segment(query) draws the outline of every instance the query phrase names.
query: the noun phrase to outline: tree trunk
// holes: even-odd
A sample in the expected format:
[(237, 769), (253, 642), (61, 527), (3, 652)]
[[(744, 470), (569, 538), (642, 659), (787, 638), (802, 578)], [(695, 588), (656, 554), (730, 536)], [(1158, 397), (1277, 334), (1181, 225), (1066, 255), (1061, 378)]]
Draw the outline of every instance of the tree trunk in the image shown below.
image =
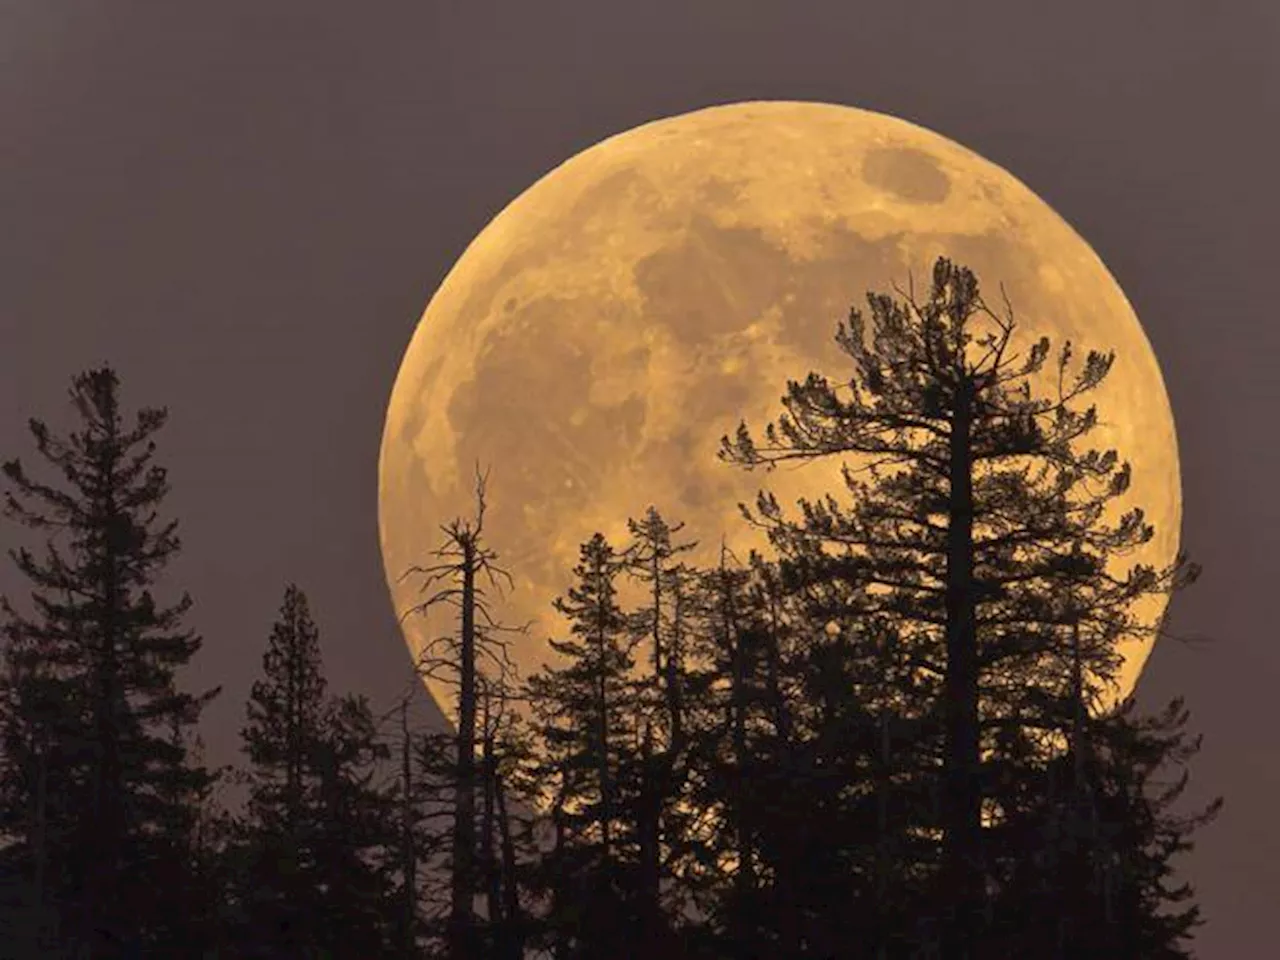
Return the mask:
[(505, 921), (503, 942), (507, 951), (501, 960), (524, 960), (524, 925), (519, 903), (514, 846), (508, 817), (504, 786), (501, 777), (495, 772), (495, 790), (501, 846), (504, 913)]
[(497, 855), (494, 844), (494, 835), (496, 827), (496, 766), (493, 755), (493, 739), (486, 731), (484, 755), (483, 804), (481, 838), (482, 856), (485, 879), (485, 898), (488, 928), (496, 935), (506, 927), (505, 904), (502, 896), (501, 877)]
[(753, 900), (757, 887), (755, 855), (755, 805), (751, 798), (747, 772), (748, 756), (746, 738), (747, 667), (733, 603), (733, 585), (728, 575), (722, 546), (720, 573), (720, 604), (722, 644), (729, 657), (730, 685), (731, 754), (734, 774), (732, 778), (736, 816), (734, 827), (734, 850), (737, 860), (733, 881), (736, 902), (733, 941), (740, 946), (749, 942), (749, 914), (746, 906)]
[(661, 557), (655, 546), (651, 564), (651, 571), (653, 591), (653, 623), (652, 628), (653, 650), (653, 662), (655, 682), (661, 683), (663, 672), (663, 665), (660, 623), (661, 593)]
[(654, 757), (652, 729), (646, 724), (642, 752), (642, 774), (638, 807), (638, 831), (640, 870), (639, 885), (640, 910), (643, 927), (642, 934), (646, 956), (656, 956), (660, 943), (661, 908), (659, 903), (661, 868), (660, 827), (662, 800), (664, 793), (660, 770), (665, 763), (666, 757)]
[(665, 665), (665, 687), (669, 726), (668, 755), (671, 761), (675, 763), (683, 747), (683, 708), (680, 671), (683, 664), (683, 618), (684, 610), (683, 583), (677, 576), (674, 586), (672, 629)]
[(949, 910), (944, 923), (943, 960), (972, 960), (976, 954), (980, 909), (985, 895), (981, 843), (981, 794), (979, 776), (978, 666), (973, 568), (973, 466), (970, 434), (973, 400), (970, 385), (962, 382), (958, 389), (950, 439), (950, 494), (945, 583), (946, 653), (944, 724), (942, 894)]
[(455, 811), (453, 835), (450, 924), (450, 960), (476, 960), (478, 953), (474, 939), (475, 777), (476, 689), (475, 595), (476, 543), (472, 537), (464, 537), (462, 543), (464, 556), (462, 565), (463, 581), (461, 624), (459, 723), (456, 740)]
[(724, 599), (724, 623), (725, 639), (731, 650), (732, 676), (732, 744), (738, 797), (739, 821), (737, 832), (737, 853), (739, 860), (737, 874), (741, 891), (747, 893), (755, 888), (753, 817), (748, 814), (749, 807), (746, 767), (748, 760), (746, 740), (746, 666), (740, 637), (737, 632), (730, 599), (727, 595)]
[(407, 716), (408, 701), (406, 697), (401, 709), (401, 727), (403, 739), (401, 762), (402, 788), (402, 805), (401, 866), (403, 874), (403, 906), (401, 942), (403, 957), (407, 960), (416, 956), (417, 944), (416, 936), (417, 916), (417, 858), (414, 841), (414, 817), (412, 779), (412, 745)]
[(606, 639), (603, 624), (598, 626), (596, 639), (600, 666), (597, 672), (596, 702), (599, 749), (597, 760), (597, 773), (601, 798), (600, 826), (603, 863), (611, 868), (611, 859), (613, 810), (612, 781), (610, 767), (609, 693), (604, 665), (605, 661)]
[(34, 935), (33, 952), (46, 950), (48, 933), (46, 919), (53, 912), (47, 909), (49, 899), (46, 889), (46, 869), (48, 846), (47, 782), (48, 778), (47, 736), (42, 727), (37, 734), (39, 740), (37, 766), (36, 812), (34, 838), (34, 906), (32, 911)]
[(104, 570), (98, 658), (94, 667), (97, 681), (93, 711), (97, 754), (92, 783), (92, 816), (88, 822), (90, 856), (85, 891), (83, 943), (81, 947), (86, 957), (105, 956), (110, 949), (108, 945), (116, 936), (113, 913), (108, 908), (109, 897), (118, 894), (118, 879), (123, 836), (119, 731), (116, 704), (119, 675), (116, 616), (119, 604), (119, 589), (115, 565), (115, 528), (119, 521), (109, 501), (104, 508), (107, 514), (107, 537), (105, 545)]

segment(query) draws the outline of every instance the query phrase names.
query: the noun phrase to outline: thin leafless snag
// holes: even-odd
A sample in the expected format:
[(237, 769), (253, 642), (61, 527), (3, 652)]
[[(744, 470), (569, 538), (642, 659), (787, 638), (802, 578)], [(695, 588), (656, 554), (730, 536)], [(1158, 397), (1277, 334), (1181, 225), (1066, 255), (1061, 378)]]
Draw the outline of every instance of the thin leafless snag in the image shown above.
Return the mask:
[(487, 474), (476, 465), (476, 511), (473, 519), (458, 518), (440, 528), (445, 540), (431, 555), (433, 563), (410, 567), (402, 579), (415, 575), (423, 577), (420, 592), (428, 595), (406, 612), (402, 620), (413, 614), (425, 615), (436, 606), (447, 605), (458, 609), (458, 631), (442, 633), (429, 641), (418, 656), (414, 667), (422, 678), (457, 687), (457, 729), (454, 745), (454, 825), (452, 839), (451, 897), (447, 939), (451, 958), (478, 957), (479, 942), (473, 904), (479, 880), (475, 806), (478, 786), (476, 771), (477, 715), (480, 689), (490, 681), (480, 664), (483, 658), (496, 673), (495, 681), (504, 686), (517, 672), (506, 641), (498, 634), (527, 632), (528, 624), (514, 629), (500, 624), (492, 614), (482, 577), (493, 590), (501, 594), (503, 584), (513, 587), (511, 575), (497, 564), (497, 554), (483, 542)]

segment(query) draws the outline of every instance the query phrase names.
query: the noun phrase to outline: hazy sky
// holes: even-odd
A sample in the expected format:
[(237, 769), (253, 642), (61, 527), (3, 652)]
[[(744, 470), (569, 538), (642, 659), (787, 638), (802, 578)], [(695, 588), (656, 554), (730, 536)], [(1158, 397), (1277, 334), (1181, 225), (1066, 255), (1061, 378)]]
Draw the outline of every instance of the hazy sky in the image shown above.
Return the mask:
[[(384, 410), (401, 354), (432, 291), (472, 237), (513, 197), (558, 163), (602, 138), (649, 120), (721, 102), (760, 98), (826, 100), (892, 113), (941, 132), (1011, 170), (1071, 222), (1102, 256), (1134, 304), (1163, 367), (1180, 431), (1185, 497), (1184, 541), (1207, 573), (1175, 606), (1175, 632), (1214, 638), (1211, 646), (1160, 645), (1139, 689), (1150, 706), (1185, 693), (1206, 745), (1193, 770), (1195, 796), (1226, 793), (1227, 809), (1186, 862), (1210, 921), (1199, 940), (1205, 959), (1268, 956), (1280, 883), (1280, 826), (1273, 810), (1280, 782), (1272, 720), (1280, 663), (1267, 597), (1277, 591), (1280, 452), (1274, 440), (1280, 398), (1273, 370), (1280, 334), (1272, 314), (1280, 167), (1280, 6), (1269, 0), (1216, 5), (1180, 0), (1046, 4), (690, 0), (335, 3), (331, 0), (148, 3), (125, 0), (0, 0), (0, 457), (29, 456), (28, 416), (65, 424), (65, 388), (72, 373), (107, 359), (121, 371), (126, 401), (171, 408), (159, 455), (170, 470), (186, 550), (172, 577), (195, 596), (194, 624), (206, 638), (199, 679), (226, 687), (205, 731), (215, 760), (232, 758), (246, 695), (287, 580), (311, 594), (332, 683), (386, 704), (404, 686), (408, 665), (383, 580), (376, 530), (376, 460)], [(6, 565), (0, 591), (22, 590)]]

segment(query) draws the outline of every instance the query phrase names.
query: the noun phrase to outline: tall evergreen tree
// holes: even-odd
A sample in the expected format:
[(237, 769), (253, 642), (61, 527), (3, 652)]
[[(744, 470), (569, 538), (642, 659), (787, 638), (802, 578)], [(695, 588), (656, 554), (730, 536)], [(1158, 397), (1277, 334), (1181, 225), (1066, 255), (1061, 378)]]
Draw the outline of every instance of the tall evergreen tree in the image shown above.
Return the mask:
[[(1031, 385), (1049, 359), (1049, 341), (1043, 338), (1019, 358), (1011, 349), (1014, 321), (987, 309), (972, 273), (940, 258), (925, 303), (869, 293), (870, 323), (855, 309), (836, 336), (853, 369), (838, 387), (819, 374), (788, 384), (786, 411), (759, 446), (743, 423), (734, 441), (725, 438), (722, 456), (745, 466), (853, 455), (870, 479), (861, 481), (847, 464), (844, 477), (853, 502), (802, 502), (802, 520), (787, 520), (773, 497), (762, 492), (752, 519), (765, 525), (802, 580), (840, 580), (849, 586), (860, 617), (888, 614), (896, 621), (897, 645), (934, 705), (941, 819), (936, 884), (941, 911), (943, 955), (950, 960), (972, 957), (983, 939), (992, 874), (983, 828), (993, 799), (992, 775), (1002, 741), (1035, 720), (1031, 699), (1060, 682), (1054, 670), (1072, 627), (1086, 622), (1086, 670), (1105, 683), (1115, 675), (1119, 641), (1150, 635), (1132, 612), (1138, 598), (1178, 587), (1192, 570), (1181, 558), (1167, 569), (1114, 570), (1116, 558), (1151, 538), (1153, 531), (1136, 508), (1110, 524), (1107, 510), (1128, 489), (1129, 469), (1111, 452), (1082, 449), (1097, 421), (1096, 411), (1075, 404), (1105, 378), (1114, 357), (1091, 352), (1079, 370), (1070, 369), (1070, 344), (1058, 354), (1056, 396), (1033, 396)], [(1064, 580), (1100, 601), (1063, 614)], [(1061, 749), (1050, 736), (1039, 749)]]
[(378, 738), (367, 703), (355, 697), (327, 698), (318, 635), (304, 592), (290, 584), (263, 657), (263, 675), (251, 688), (242, 740), (247, 757), (249, 794), (246, 815), (238, 825), (234, 854), (240, 862), (231, 900), (239, 916), (238, 935), (242, 950), (250, 957), (361, 958), (389, 955), (394, 921), (391, 879), (383, 868), (387, 848), (394, 842), (391, 800), (373, 782), (376, 762), (388, 755)]
[(629, 565), (627, 573), (644, 588), (645, 598), (632, 617), (633, 638), (638, 648), (642, 644), (647, 648), (649, 663), (645, 668), (653, 681), (651, 689), (660, 695), (651, 719), (661, 726), (664, 738), (671, 746), (678, 747), (682, 738), (680, 726), (683, 711), (681, 681), (688, 601), (691, 585), (690, 570), (678, 558), (696, 547), (696, 541), (674, 542), (672, 538), (684, 528), (683, 522), (671, 526), (656, 508), (651, 506), (642, 520), (628, 519), (632, 539), (625, 552)]
[[(195, 695), (177, 689), (179, 673), (199, 650), (202, 641), (182, 624), (192, 601), (184, 593), (176, 603), (160, 604), (153, 594), (163, 570), (180, 548), (176, 521), (159, 519), (170, 484), (165, 469), (154, 462), (155, 436), (168, 419), (165, 409), (144, 408), (128, 423), (119, 403), (119, 378), (106, 366), (74, 377), (69, 395), (79, 421), (76, 429), (61, 437), (37, 419), (29, 424), (39, 457), (52, 469), (52, 480), (37, 479), (18, 458), (4, 463), (7, 514), (48, 538), (41, 553), (21, 547), (10, 554), (32, 587), (30, 612), (24, 613), (4, 598), (5, 675), (4, 746), (9, 763), (1, 789), (4, 832), (16, 839), (9, 852), (29, 884), (38, 913), (51, 904), (58, 937), (84, 957), (115, 956), (122, 950), (154, 950), (174, 947), (173, 911), (201, 913), (201, 907), (158, 894), (150, 878), (159, 872), (182, 873), (192, 819), (192, 799), (207, 789), (213, 776), (190, 758), (186, 735), (217, 690)], [(180, 883), (164, 891), (191, 890)]]
[(323, 673), (318, 630), (310, 614), (307, 597), (295, 584), (288, 584), (262, 660), (262, 676), (252, 685), (246, 708), (247, 721), (240, 735), (247, 761), (248, 802), (238, 847), (243, 860), (239, 896), (244, 924), (241, 931), (251, 955), (272, 956), (282, 952), (302, 957), (319, 948), (314, 923), (319, 907), (313, 886), (317, 867), (312, 843), (315, 813), (320, 809), (319, 759), (324, 745), (327, 686)]
[(866, 946), (889, 911), (874, 909), (865, 901), (872, 886), (870, 861), (888, 827), (879, 822), (869, 782), (880, 776), (871, 693), (889, 679), (872, 675), (877, 665), (853, 649), (855, 641), (783, 584), (775, 569), (755, 554), (744, 569), (723, 555), (719, 566), (705, 573), (700, 605), (703, 622), (699, 658), (706, 668), (696, 751), (698, 809), (708, 812), (715, 827), (711, 847), (720, 876), (712, 875), (711, 915), (720, 953), (748, 958), (762, 951), (777, 957), (824, 956), (853, 940)]
[(533, 710), (544, 752), (543, 781), (556, 791), (550, 802), (556, 829), (556, 845), (541, 863), (551, 903), (548, 925), (560, 956), (580, 958), (622, 956), (628, 948), (635, 901), (632, 895), (636, 865), (634, 806), (627, 787), (640, 734), (631, 641), (627, 617), (617, 602), (617, 589), (627, 563), (599, 532), (582, 545), (574, 583), (554, 605), (570, 622), (570, 637), (550, 640), (553, 650), (566, 660), (562, 666), (549, 666), (528, 680)]
[(705, 667), (696, 759), (702, 775), (699, 807), (716, 811), (717, 834), (711, 847), (717, 862), (731, 878), (726, 923), (729, 940), (735, 949), (749, 948), (759, 909), (759, 800), (765, 791), (757, 791), (756, 770), (748, 736), (752, 711), (751, 612), (746, 596), (751, 572), (732, 564), (723, 543), (718, 566), (701, 572), (697, 604), (701, 627), (696, 651)]
[(632, 774), (638, 849), (635, 893), (641, 926), (638, 949), (651, 955), (672, 954), (672, 928), (686, 908), (689, 892), (679, 878), (688, 869), (693, 849), (689, 843), (693, 815), (688, 794), (689, 731), (687, 698), (691, 695), (690, 649), (692, 645), (695, 572), (680, 558), (696, 547), (696, 541), (676, 541), (685, 524), (671, 524), (651, 505), (642, 520), (628, 519), (631, 541), (625, 551), (629, 577), (643, 588), (643, 599), (629, 619), (633, 651), (646, 662), (637, 664), (641, 745)]
[[(938, 827), (928, 783), (936, 769), (931, 744), (936, 726), (926, 689), (907, 660), (897, 620), (884, 614), (857, 613), (867, 602), (861, 587), (810, 575), (804, 553), (796, 555), (784, 544), (778, 565), (753, 556), (749, 593), (738, 606), (746, 615), (738, 656), (746, 685), (751, 801), (756, 807), (759, 872), (774, 879), (758, 888), (745, 912), (752, 926), (779, 941), (779, 950), (821, 955), (830, 944), (857, 941), (869, 957), (896, 956), (896, 944), (913, 941), (920, 903), (919, 866), (930, 861), (928, 835)], [(807, 797), (799, 807), (791, 797)]]

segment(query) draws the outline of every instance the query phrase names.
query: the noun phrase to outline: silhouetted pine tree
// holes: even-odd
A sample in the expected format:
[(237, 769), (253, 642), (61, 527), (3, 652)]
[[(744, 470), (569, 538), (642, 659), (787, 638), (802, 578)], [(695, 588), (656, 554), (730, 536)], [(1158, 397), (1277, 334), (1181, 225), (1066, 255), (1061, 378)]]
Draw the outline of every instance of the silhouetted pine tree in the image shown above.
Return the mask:
[(627, 788), (641, 734), (628, 618), (617, 602), (617, 588), (627, 563), (599, 533), (581, 546), (580, 560), (574, 569), (575, 582), (554, 605), (570, 622), (571, 637), (550, 640), (553, 650), (566, 660), (563, 665), (549, 666), (528, 679), (529, 696), (542, 751), (541, 778), (548, 792), (555, 833), (554, 846), (540, 861), (540, 889), (549, 901), (544, 923), (547, 944), (558, 958), (606, 958), (626, 955), (636, 931), (634, 884), (637, 859), (634, 798)]
[[(805, 828), (814, 806), (794, 802), (798, 792), (808, 797), (811, 786), (803, 779), (802, 735), (798, 722), (804, 713), (801, 672), (798, 668), (800, 628), (773, 568), (753, 552), (749, 561), (749, 573), (724, 569), (703, 572), (701, 605), (704, 621), (700, 661), (710, 667), (701, 679), (707, 691), (702, 701), (715, 707), (716, 719), (704, 714), (697, 758), (711, 764), (699, 781), (712, 789), (701, 807), (721, 807), (715, 820), (723, 843), (745, 847), (729, 856), (729, 870), (722, 878), (712, 914), (721, 931), (721, 949), (731, 957), (751, 958), (764, 948), (782, 957), (798, 938), (798, 910), (788, 878), (796, 873), (796, 829)], [(750, 850), (741, 842), (751, 836)]]
[[(1053, 672), (1072, 625), (1088, 620), (1086, 670), (1106, 682), (1116, 671), (1116, 643), (1144, 634), (1131, 611), (1137, 598), (1177, 587), (1190, 570), (1181, 559), (1165, 571), (1137, 567), (1122, 579), (1108, 573), (1108, 561), (1152, 537), (1138, 509), (1109, 524), (1103, 513), (1128, 488), (1129, 471), (1114, 454), (1079, 449), (1098, 420), (1094, 409), (1076, 410), (1075, 401), (1103, 381), (1113, 357), (1091, 352), (1079, 372), (1069, 372), (1070, 345), (1058, 356), (1058, 392), (1051, 398), (1033, 397), (1030, 385), (1050, 355), (1046, 338), (1019, 357), (1010, 348), (1014, 320), (986, 308), (972, 273), (940, 258), (926, 302), (869, 294), (870, 323), (855, 309), (836, 336), (853, 369), (839, 387), (817, 374), (788, 385), (784, 414), (759, 447), (743, 423), (732, 443), (725, 437), (722, 457), (745, 466), (856, 455), (870, 480), (858, 480), (847, 464), (844, 477), (853, 503), (842, 506), (831, 494), (818, 503), (801, 502), (802, 520), (787, 520), (772, 495), (761, 493), (755, 516), (804, 581), (844, 581), (861, 617), (884, 615), (893, 618), (901, 658), (932, 692), (941, 814), (936, 883), (944, 956), (952, 960), (974, 956), (991, 913), (987, 894), (995, 880), (983, 831), (1002, 745), (1035, 721), (1034, 693), (1058, 682)], [(1064, 576), (1077, 591), (1087, 582), (1104, 602), (1064, 617), (1058, 598)], [(1076, 576), (1067, 557), (1076, 549), (1092, 579)], [(1061, 739), (1045, 736), (1040, 750), (1061, 749)]]
[(774, 567), (754, 554), (745, 570), (727, 561), (705, 573), (701, 607), (704, 625), (699, 660), (707, 670), (696, 746), (698, 803), (714, 825), (713, 855), (720, 874), (710, 913), (720, 956), (827, 956), (857, 944), (871, 957), (902, 897), (895, 855), (906, 845), (888, 843), (905, 829), (895, 763), (910, 750), (888, 748), (905, 736), (886, 693), (897, 678), (882, 654), (885, 646), (834, 628), (829, 611), (782, 582)]
[(700, 669), (696, 684), (701, 690), (696, 714), (691, 719), (695, 727), (694, 762), (698, 774), (694, 794), (696, 808), (710, 813), (711, 830), (703, 858), (712, 869), (705, 875), (716, 889), (712, 918), (721, 923), (730, 946), (750, 949), (760, 920), (758, 853), (762, 801), (769, 797), (748, 738), (755, 672), (749, 639), (751, 614), (747, 597), (750, 572), (732, 563), (722, 543), (719, 565), (700, 572), (694, 607), (699, 622), (694, 649)]
[[(772, 906), (776, 934), (805, 956), (858, 943), (862, 957), (895, 957), (913, 940), (922, 897), (920, 867), (933, 860), (930, 834), (936, 831), (936, 722), (931, 684), (919, 676), (906, 655), (908, 648), (895, 617), (864, 611), (869, 602), (863, 586), (814, 574), (807, 553), (794, 554), (784, 542), (778, 567), (753, 558), (755, 622), (744, 638), (755, 677), (753, 701), (760, 704), (752, 753), (760, 768), (752, 782), (766, 784), (773, 793), (759, 804), (767, 814), (760, 833), (768, 841), (758, 854), (775, 882), (763, 893)], [(787, 800), (790, 783), (811, 800), (798, 809)]]
[(689, 742), (687, 698), (698, 691), (691, 684), (689, 655), (692, 642), (696, 573), (679, 558), (697, 546), (695, 541), (674, 542), (685, 524), (670, 525), (652, 505), (641, 521), (628, 520), (632, 540), (625, 551), (628, 576), (642, 587), (644, 599), (629, 618), (633, 654), (646, 662), (637, 665), (641, 742), (630, 776), (636, 803), (637, 874), (633, 882), (641, 928), (637, 933), (637, 953), (670, 956), (676, 951), (675, 929), (689, 904), (691, 892), (681, 878), (688, 873), (694, 852), (691, 834), (695, 811), (690, 807), (688, 785)]
[(379, 741), (367, 703), (356, 697), (327, 698), (317, 631), (304, 592), (290, 584), (263, 657), (263, 675), (251, 688), (242, 740), (247, 758), (248, 803), (228, 855), (236, 864), (227, 901), (240, 950), (247, 957), (372, 958), (391, 955), (394, 945), (395, 906), (392, 881), (386, 868), (387, 851), (395, 841), (392, 799), (373, 783), (376, 762), (389, 754)]
[(649, 656), (645, 671), (652, 680), (650, 692), (656, 694), (656, 703), (646, 705), (646, 714), (668, 745), (679, 747), (683, 739), (681, 725), (683, 710), (681, 685), (687, 610), (682, 606), (691, 591), (691, 572), (678, 558), (697, 546), (696, 541), (673, 542), (673, 536), (684, 528), (684, 524), (669, 525), (657, 509), (651, 506), (642, 520), (628, 519), (632, 539), (625, 552), (628, 563), (627, 573), (644, 587), (645, 599), (631, 617), (632, 636), (638, 650), (642, 644)]
[[(177, 690), (177, 675), (200, 648), (201, 641), (181, 624), (192, 602), (185, 594), (173, 605), (158, 604), (151, 591), (179, 547), (175, 521), (160, 521), (160, 509), (170, 488), (165, 470), (154, 462), (155, 435), (168, 419), (165, 409), (141, 409), (129, 425), (120, 407), (118, 377), (108, 366), (74, 377), (69, 395), (79, 420), (77, 428), (60, 437), (37, 419), (29, 423), (38, 454), (52, 470), (52, 480), (40, 480), (15, 459), (4, 464), (8, 515), (49, 538), (40, 554), (22, 548), (10, 553), (32, 588), (30, 614), (3, 600), (5, 651), (4, 752), (7, 760), (0, 796), (3, 832), (15, 840), (5, 854), (26, 882), (34, 912), (54, 928), (43, 931), (86, 957), (115, 956), (122, 950), (167, 952), (188, 933), (174, 917), (202, 917), (205, 905), (189, 901), (199, 890), (188, 878), (196, 799), (209, 788), (213, 775), (191, 759), (186, 736), (217, 689), (197, 696)], [(157, 887), (158, 874), (174, 881)]]
[(233, 903), (240, 908), (243, 924), (241, 933), (248, 956), (307, 955), (320, 947), (316, 921), (319, 905), (315, 886), (317, 867), (313, 833), (321, 802), (318, 764), (325, 736), (326, 683), (323, 675), (318, 633), (305, 595), (295, 584), (286, 587), (278, 618), (271, 630), (263, 660), (262, 676), (253, 683), (246, 708), (247, 722), (241, 734), (247, 764), (248, 802), (236, 850), (242, 865)]

